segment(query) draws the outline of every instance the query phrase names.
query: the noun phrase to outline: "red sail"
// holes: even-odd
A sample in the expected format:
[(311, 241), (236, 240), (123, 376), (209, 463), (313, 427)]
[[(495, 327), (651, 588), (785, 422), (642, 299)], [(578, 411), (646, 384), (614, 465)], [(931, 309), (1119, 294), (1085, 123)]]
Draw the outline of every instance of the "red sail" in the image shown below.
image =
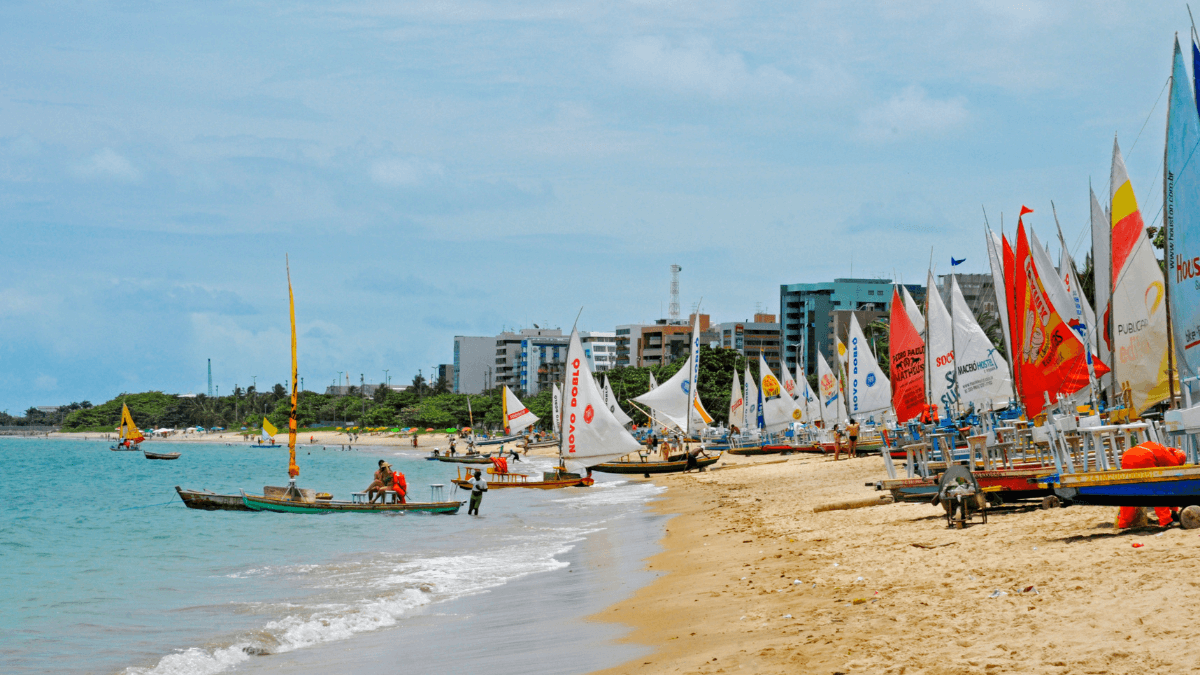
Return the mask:
[(894, 288), (891, 310), (889, 338), (890, 378), (892, 389), (892, 404), (899, 422), (906, 422), (920, 415), (925, 402), (925, 383), (924, 372), (925, 354), (924, 343), (908, 315), (898, 290)]
[(1014, 297), (1013, 358), (1020, 384), (1020, 393), (1028, 416), (1032, 417), (1042, 412), (1046, 393), (1053, 404), (1059, 395), (1072, 393), (1087, 386), (1089, 382), (1086, 350), (1078, 336), (1058, 312), (1047, 291), (1045, 282), (1033, 259), (1023, 224), (1019, 219), (1014, 270), (1016, 278), (1016, 293)]
[[(1006, 300), (1006, 306), (1004, 310), (1008, 314), (1009, 340), (1010, 348), (1016, 350), (1018, 343), (1016, 332), (1016, 321), (1015, 312), (1017, 289), (1015, 267), (1015, 254), (1006, 236), (1002, 234), (1004, 279)], [(1020, 397), (1020, 386), (1019, 361), (1013, 354), (1008, 354), (1009, 361), (1012, 366), (1015, 379), (1014, 385)], [(1021, 213), (1023, 217), (1025, 207)]]

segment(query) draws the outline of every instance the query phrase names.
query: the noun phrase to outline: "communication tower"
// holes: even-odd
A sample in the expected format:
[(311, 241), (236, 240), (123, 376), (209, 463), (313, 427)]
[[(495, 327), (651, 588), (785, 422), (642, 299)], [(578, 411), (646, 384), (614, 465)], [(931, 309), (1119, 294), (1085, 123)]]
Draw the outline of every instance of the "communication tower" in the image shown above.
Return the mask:
[(211, 358), (207, 360), (208, 364), (208, 396), (211, 398), (213, 395), (213, 388), (211, 366)]
[(681, 266), (674, 264), (670, 266), (671, 272), (670, 300), (669, 311), (669, 319), (673, 322), (679, 320), (679, 314), (680, 310), (679, 301), (679, 274), (682, 270)]

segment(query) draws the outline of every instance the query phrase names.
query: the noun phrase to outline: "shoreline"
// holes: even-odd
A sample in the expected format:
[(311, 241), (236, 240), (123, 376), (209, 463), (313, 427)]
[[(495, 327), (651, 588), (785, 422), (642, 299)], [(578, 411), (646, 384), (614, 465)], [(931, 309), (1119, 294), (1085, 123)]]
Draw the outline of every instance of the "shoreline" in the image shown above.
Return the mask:
[(1189, 580), (1200, 571), (1200, 536), (1174, 527), (1115, 532), (1111, 527), (1117, 508), (1080, 506), (1044, 511), (1028, 505), (992, 510), (988, 522), (959, 530), (947, 529), (940, 507), (903, 503), (813, 514), (813, 505), (877, 495), (863, 483), (885, 475), (879, 456), (834, 462), (826, 457), (801, 455), (788, 458), (731, 458), (730, 466), (746, 468), (667, 476), (657, 482), (668, 489), (653, 506), (660, 514), (670, 514), (659, 553), (646, 560), (646, 570), (662, 574), (631, 596), (590, 618), (634, 627), (624, 641), (651, 647), (650, 654), (597, 674), (689, 672), (964, 673), (1188, 672), (1200, 665), (1200, 647), (1189, 641), (1190, 608), (1200, 601), (1200, 585)]

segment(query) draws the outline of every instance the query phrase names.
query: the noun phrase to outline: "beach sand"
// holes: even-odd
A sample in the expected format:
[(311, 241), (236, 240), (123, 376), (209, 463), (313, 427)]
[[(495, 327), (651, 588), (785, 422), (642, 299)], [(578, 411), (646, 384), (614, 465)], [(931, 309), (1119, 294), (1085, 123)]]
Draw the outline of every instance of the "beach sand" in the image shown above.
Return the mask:
[(1111, 528), (1116, 508), (1076, 506), (1045, 511), (1031, 507), (991, 512), (988, 523), (948, 530), (941, 508), (925, 504), (896, 504), (813, 514), (816, 504), (879, 495), (863, 484), (885, 476), (879, 456), (834, 462), (824, 457), (729, 459), (730, 468), (658, 479), (668, 490), (659, 511), (678, 515), (667, 523), (663, 552), (648, 560), (649, 570), (665, 573), (652, 584), (593, 618), (634, 626), (628, 640), (655, 648), (653, 653), (602, 673), (1088, 673), (1195, 672), (1200, 669), (1200, 650), (1187, 626), (1200, 599), (1200, 536), (1197, 532), (1153, 527), (1118, 533)]

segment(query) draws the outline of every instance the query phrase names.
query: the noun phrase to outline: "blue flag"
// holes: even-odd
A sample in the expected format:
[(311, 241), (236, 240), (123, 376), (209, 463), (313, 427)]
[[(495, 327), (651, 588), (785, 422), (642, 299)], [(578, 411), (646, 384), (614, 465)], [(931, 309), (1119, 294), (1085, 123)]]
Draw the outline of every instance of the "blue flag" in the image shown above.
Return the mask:
[(951, 255), (951, 266), (956, 266), (962, 264), (967, 259), (960, 259), (956, 260)]
[(1192, 45), (1193, 68), (1194, 92), (1198, 112), (1200, 112), (1200, 71), (1195, 70), (1200, 66), (1200, 49), (1193, 40)]

